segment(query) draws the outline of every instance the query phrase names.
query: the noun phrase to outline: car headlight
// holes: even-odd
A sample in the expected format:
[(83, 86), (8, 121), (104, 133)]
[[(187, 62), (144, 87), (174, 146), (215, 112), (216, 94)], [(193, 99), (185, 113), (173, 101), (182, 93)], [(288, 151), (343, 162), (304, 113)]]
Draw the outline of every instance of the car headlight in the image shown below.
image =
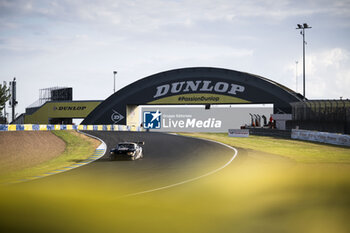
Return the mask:
[(133, 152), (127, 152), (127, 155), (133, 155), (135, 153)]

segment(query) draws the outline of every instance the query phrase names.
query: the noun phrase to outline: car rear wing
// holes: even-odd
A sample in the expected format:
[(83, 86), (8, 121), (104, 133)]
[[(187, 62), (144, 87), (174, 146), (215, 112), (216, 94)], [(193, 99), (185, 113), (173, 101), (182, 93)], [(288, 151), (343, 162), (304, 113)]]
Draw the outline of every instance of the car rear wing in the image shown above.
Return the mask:
[(146, 143), (143, 141), (139, 142), (135, 142), (139, 145), (144, 145)]

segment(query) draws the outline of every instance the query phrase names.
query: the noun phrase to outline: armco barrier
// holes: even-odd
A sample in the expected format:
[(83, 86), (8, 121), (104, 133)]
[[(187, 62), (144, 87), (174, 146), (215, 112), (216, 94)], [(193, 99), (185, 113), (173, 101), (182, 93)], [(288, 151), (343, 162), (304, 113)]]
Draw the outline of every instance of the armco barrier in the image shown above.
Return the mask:
[(296, 139), (325, 143), (337, 145), (346, 146), (350, 146), (350, 135), (334, 134), (336, 133), (320, 132), (314, 131), (302, 130), (292, 129), (292, 131), (291, 138)]
[(76, 130), (97, 131), (142, 131), (141, 127), (130, 126), (120, 125), (55, 125), (47, 124), (49, 125), (29, 124), (0, 124), (0, 131), (40, 131), (61, 130)]

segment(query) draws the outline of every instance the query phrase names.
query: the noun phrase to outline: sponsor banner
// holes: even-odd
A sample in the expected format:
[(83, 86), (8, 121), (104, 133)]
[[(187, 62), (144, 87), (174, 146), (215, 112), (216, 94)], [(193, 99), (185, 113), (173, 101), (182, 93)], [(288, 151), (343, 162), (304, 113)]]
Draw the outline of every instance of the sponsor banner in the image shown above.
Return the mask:
[(336, 133), (320, 132), (314, 131), (302, 130), (292, 129), (292, 131), (291, 138), (296, 139), (311, 141), (318, 142), (326, 143), (330, 144), (346, 146), (350, 146), (350, 135), (334, 134)]
[(161, 124), (162, 116), (161, 118), (162, 113), (158, 110), (156, 111), (144, 111), (143, 114), (143, 125), (145, 129), (159, 129), (161, 128)]
[(226, 104), (241, 103), (241, 104), (245, 103), (249, 103), (251, 102), (237, 97), (224, 95), (214, 94), (209, 94), (205, 93), (199, 94), (195, 93), (197, 94), (184, 94), (161, 98), (157, 100), (155, 100), (149, 103), (150, 104)]
[[(104, 101), (87, 116), (82, 123), (85, 124), (120, 124), (141, 125), (142, 111), (135, 112), (140, 124), (131, 123), (134, 106), (147, 105), (193, 105), (200, 104), (204, 105), (211, 104), (257, 104), (266, 103), (275, 104), (275, 108), (282, 112), (291, 113), (291, 102), (298, 102), (302, 100), (292, 93), (288, 88), (259, 76), (241, 72), (224, 69), (199, 67), (193, 67), (162, 72), (147, 77), (134, 83), (125, 88), (123, 93), (116, 93), (110, 96), (108, 100)], [(235, 128), (235, 126), (230, 126), (223, 132), (227, 133), (228, 128)], [(155, 112), (158, 109), (150, 109)]]
[(176, 82), (161, 85), (156, 87), (156, 92), (153, 98), (158, 98), (163, 96), (164, 97), (170, 94), (188, 93), (195, 92), (200, 93), (198, 92), (208, 93), (208, 92), (221, 94), (232, 95), (236, 95), (237, 93), (241, 93), (245, 91), (245, 87), (241, 85), (236, 84), (223, 81), (199, 80), (194, 81), (190, 80), (186, 81)]
[(33, 124), (32, 126), (32, 130), (38, 131), (39, 129), (40, 131), (40, 126), (37, 124)]
[(16, 125), (9, 125), (8, 127), (8, 131), (16, 131), (17, 127)]
[(125, 118), (123, 115), (113, 109), (113, 113), (111, 115), (111, 119), (114, 124), (116, 124)]
[(39, 126), (42, 127), (39, 129), (44, 130), (45, 130), (45, 128), (48, 130), (54, 130), (55, 126), (54, 128), (54, 125), (48, 124), (50, 125), (43, 125)]
[(165, 132), (218, 132), (227, 133), (228, 129), (236, 128), (238, 129), (246, 124), (250, 124), (251, 120), (249, 113), (269, 116), (273, 113), (273, 104), (262, 107), (257, 106), (227, 105), (229, 106), (215, 105), (210, 106), (210, 109), (205, 109), (205, 105), (179, 106), (163, 106), (159, 105), (155, 106), (146, 106), (148, 105), (141, 106), (141, 119), (142, 125), (145, 130), (149, 130)]
[(26, 114), (24, 119), (24, 123), (29, 124), (33, 123), (46, 124), (49, 122), (48, 118), (84, 118), (88, 116), (90, 112), (94, 109), (99, 105), (101, 101), (55, 101), (47, 102), (37, 110), (30, 114)]
[(0, 131), (8, 131), (8, 125), (5, 125), (1, 124), (0, 127)]
[(113, 125), (48, 125), (30, 124), (16, 125), (14, 124), (10, 125), (0, 124), (0, 131), (34, 131), (61, 130), (88, 130), (93, 131), (91, 130), (98, 131), (142, 131), (141, 127), (135, 126)]
[(16, 125), (16, 131), (23, 131), (24, 129), (24, 125)]
[(129, 126), (129, 131), (133, 131), (138, 132), (136, 131), (141, 131), (141, 127), (139, 126), (131, 125), (133, 126)]
[(128, 131), (128, 128), (126, 126), (122, 125), (118, 125), (118, 131)]
[(84, 130), (84, 125), (78, 125), (77, 128), (79, 130)]
[(28, 124), (24, 124), (24, 130), (29, 131), (35, 130), (33, 126), (35, 125)]
[(231, 137), (249, 137), (249, 129), (229, 129), (228, 132), (228, 136)]
[(52, 118), (56, 118), (67, 117), (67, 116), (72, 117), (77, 117), (75, 118), (82, 117), (86, 117), (92, 110), (98, 106), (100, 102), (88, 102), (80, 101), (82, 102), (77, 101), (73, 101), (71, 102), (52, 102), (48, 103), (47, 111), (48, 115)]

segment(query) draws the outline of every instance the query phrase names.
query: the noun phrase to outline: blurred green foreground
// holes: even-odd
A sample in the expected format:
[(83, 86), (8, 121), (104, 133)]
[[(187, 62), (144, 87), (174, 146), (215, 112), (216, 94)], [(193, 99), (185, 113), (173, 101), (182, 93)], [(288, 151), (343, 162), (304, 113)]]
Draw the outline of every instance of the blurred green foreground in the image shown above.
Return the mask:
[(285, 233), (300, 232), (321, 233), (325, 232), (340, 233), (350, 232), (350, 149), (341, 147), (266, 137), (229, 138), (224, 134), (185, 134), (191, 136), (210, 138), (234, 146), (238, 149), (238, 156), (230, 165), (221, 171), (210, 176), (179, 186), (146, 194), (127, 197), (121, 196), (117, 193), (128, 193), (129, 185), (125, 182), (116, 187), (104, 187), (100, 180), (91, 178), (85, 183), (71, 184), (70, 188), (61, 189), (54, 184), (31, 189), (26, 186), (17, 185), (0, 187), (0, 228), (2, 233), (19, 232), (175, 232), (237, 232), (241, 233), (252, 232)]

